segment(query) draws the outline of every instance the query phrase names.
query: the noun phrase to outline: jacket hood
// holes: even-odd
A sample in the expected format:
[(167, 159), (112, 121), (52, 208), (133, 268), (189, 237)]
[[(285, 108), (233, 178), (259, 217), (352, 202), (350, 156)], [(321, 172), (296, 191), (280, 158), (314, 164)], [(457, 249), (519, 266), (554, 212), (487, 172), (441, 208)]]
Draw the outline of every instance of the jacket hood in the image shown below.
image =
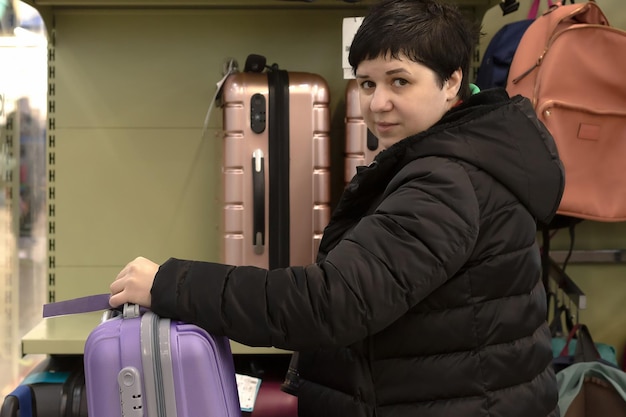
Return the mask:
[(463, 160), (485, 171), (508, 188), (540, 222), (549, 223), (558, 208), (564, 188), (564, 171), (553, 137), (539, 120), (529, 100), (520, 95), (510, 98), (504, 89), (491, 89), (473, 95), (466, 103), (451, 110), (433, 127), (417, 135), (406, 138), (380, 153), (375, 159), (377, 164), (389, 166), (402, 166), (411, 160), (427, 156), (440, 156)]

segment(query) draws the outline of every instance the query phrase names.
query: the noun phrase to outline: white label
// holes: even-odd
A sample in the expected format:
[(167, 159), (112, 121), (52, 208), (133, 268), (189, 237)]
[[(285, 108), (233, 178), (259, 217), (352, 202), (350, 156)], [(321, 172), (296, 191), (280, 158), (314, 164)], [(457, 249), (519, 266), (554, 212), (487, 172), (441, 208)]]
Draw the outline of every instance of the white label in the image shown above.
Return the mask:
[(247, 412), (252, 412), (254, 408), (255, 403), (262, 380), (261, 379), (245, 375), (236, 374), (236, 380), (241, 410)]
[(343, 71), (344, 79), (352, 79), (354, 78), (351, 67), (348, 61), (348, 57), (351, 44), (354, 37), (363, 20), (363, 17), (348, 17), (343, 19), (342, 34), (342, 59)]

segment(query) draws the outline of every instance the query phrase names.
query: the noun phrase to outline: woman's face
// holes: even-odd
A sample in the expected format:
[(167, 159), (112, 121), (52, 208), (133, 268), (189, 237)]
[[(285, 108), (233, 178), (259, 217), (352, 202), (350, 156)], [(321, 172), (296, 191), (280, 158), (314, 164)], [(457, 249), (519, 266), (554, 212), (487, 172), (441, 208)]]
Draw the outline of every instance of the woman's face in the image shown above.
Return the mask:
[(400, 55), (399, 59), (391, 58), (387, 55), (361, 62), (356, 69), (356, 79), (359, 86), (360, 106), (366, 125), (379, 140), (381, 145), (386, 148), (407, 137), (423, 131), (434, 125), (458, 100), (457, 96), (462, 76), (460, 69), (454, 72), (450, 79), (441, 86), (434, 71), (424, 65), (410, 60), (404, 55)]

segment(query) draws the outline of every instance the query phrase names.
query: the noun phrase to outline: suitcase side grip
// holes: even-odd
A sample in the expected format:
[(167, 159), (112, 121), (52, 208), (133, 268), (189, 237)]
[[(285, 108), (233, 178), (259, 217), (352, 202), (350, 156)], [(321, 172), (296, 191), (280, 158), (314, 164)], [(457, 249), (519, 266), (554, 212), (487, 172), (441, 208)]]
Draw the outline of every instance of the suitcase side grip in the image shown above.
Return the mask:
[(263, 248), (265, 244), (265, 160), (263, 152), (257, 148), (253, 153), (252, 158), (252, 172), (253, 194), (253, 244), (255, 249), (255, 253), (260, 254), (263, 252)]

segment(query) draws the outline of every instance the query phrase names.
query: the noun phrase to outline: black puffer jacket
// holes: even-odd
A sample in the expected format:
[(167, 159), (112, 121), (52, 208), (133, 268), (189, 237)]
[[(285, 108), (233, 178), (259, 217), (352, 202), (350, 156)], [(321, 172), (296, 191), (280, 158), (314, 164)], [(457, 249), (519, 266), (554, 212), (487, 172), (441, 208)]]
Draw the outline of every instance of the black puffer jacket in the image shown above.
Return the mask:
[(301, 351), (299, 367), (302, 383), (298, 394), (300, 416), (538, 417), (557, 416), (557, 390), (551, 363), (550, 333), (546, 324), (546, 298), (540, 278), (540, 257), (535, 240), (536, 221), (548, 221), (556, 211), (564, 186), (563, 172), (552, 138), (537, 120), (528, 101), (517, 96), (510, 101), (504, 90), (491, 90), (473, 96), (467, 103), (449, 112), (439, 123), (427, 131), (404, 140), (378, 155), (370, 166), (362, 168), (348, 186), (324, 234), (317, 264), (273, 270), (170, 259), (160, 267), (152, 291), (152, 307), (156, 313), (196, 323), (210, 331), (253, 346), (272, 346)]

